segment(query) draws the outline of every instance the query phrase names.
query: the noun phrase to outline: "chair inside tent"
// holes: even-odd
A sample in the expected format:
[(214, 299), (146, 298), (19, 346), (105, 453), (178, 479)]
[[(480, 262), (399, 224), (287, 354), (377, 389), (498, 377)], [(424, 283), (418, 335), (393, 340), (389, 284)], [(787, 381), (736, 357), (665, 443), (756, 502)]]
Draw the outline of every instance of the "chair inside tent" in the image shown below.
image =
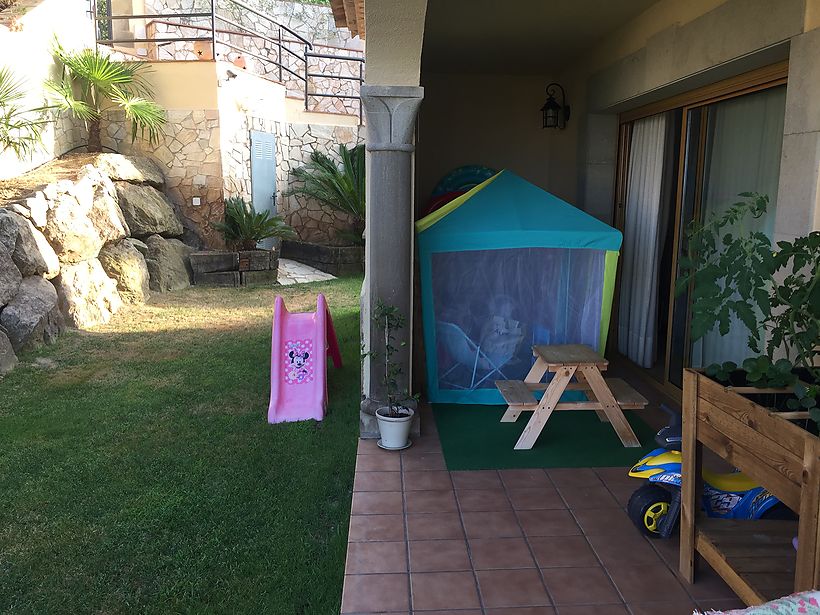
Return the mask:
[(421, 282), (422, 310), (427, 367), (428, 398), (434, 403), (497, 404), (504, 403), (494, 384), (496, 380), (523, 380), (533, 363), (532, 346), (539, 344), (586, 344), (603, 353), (609, 324), (618, 254), (622, 239), (622, 233), (505, 169), (416, 223)]

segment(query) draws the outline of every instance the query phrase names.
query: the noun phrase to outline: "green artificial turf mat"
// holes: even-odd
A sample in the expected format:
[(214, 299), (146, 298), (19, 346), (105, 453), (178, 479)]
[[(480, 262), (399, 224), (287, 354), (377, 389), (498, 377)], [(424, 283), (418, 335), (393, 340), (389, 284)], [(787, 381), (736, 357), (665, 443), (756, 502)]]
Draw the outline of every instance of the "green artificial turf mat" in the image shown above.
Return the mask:
[(653, 430), (633, 412), (626, 410), (625, 415), (642, 445), (640, 448), (624, 448), (610, 423), (600, 422), (593, 411), (564, 411), (554, 412), (531, 450), (514, 450), (514, 445), (533, 413), (523, 412), (516, 423), (501, 423), (500, 419), (506, 410), (505, 406), (434, 404), (433, 410), (448, 470), (466, 470), (524, 468), (631, 466), (644, 454), (656, 447)]

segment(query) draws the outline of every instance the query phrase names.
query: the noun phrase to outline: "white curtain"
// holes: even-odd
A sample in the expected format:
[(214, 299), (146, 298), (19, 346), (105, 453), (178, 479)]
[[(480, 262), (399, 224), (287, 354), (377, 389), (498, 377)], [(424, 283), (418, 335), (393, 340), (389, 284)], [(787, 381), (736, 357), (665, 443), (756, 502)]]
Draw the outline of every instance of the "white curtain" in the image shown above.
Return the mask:
[[(721, 212), (739, 199), (738, 194), (742, 192), (758, 192), (769, 196), (770, 202), (767, 214), (759, 220), (748, 219), (744, 228), (764, 232), (771, 238), (774, 225), (784, 121), (785, 87), (779, 87), (713, 104), (709, 109), (706, 158), (702, 206), (703, 219), (712, 214)], [(730, 360), (740, 364), (743, 359), (754, 354), (747, 346), (748, 328), (736, 318), (732, 319), (729, 334), (721, 336), (717, 327), (692, 345), (692, 367), (701, 367)], [(739, 229), (725, 229), (723, 233), (732, 232), (736, 235)]]
[(665, 140), (667, 129), (667, 115), (659, 114), (633, 122), (630, 150), (629, 171), (626, 194), (624, 240), (622, 255), (618, 333), (619, 351), (641, 366), (648, 368), (654, 364), (656, 351), (659, 249), (660, 205), (664, 166)]

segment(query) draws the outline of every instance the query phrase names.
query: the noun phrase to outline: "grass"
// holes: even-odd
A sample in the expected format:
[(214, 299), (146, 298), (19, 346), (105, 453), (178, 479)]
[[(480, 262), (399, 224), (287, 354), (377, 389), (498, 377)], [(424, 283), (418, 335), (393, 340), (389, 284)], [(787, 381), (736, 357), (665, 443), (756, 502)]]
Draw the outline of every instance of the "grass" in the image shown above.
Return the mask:
[[(361, 279), (342, 280), (282, 289), (195, 289), (155, 297), (150, 304), (122, 311), (108, 325), (89, 332), (68, 333), (54, 346), (24, 357), (19, 369), (0, 381), (0, 613), (224, 613), (327, 614), (339, 612), (356, 446), (359, 397), (359, 341), (358, 298)], [(292, 311), (315, 309), (315, 293), (324, 292), (331, 307), (345, 363), (343, 370), (329, 373), (329, 414), (325, 421), (270, 426), (265, 422), (269, 390), (270, 321), (275, 293), (281, 293)]]

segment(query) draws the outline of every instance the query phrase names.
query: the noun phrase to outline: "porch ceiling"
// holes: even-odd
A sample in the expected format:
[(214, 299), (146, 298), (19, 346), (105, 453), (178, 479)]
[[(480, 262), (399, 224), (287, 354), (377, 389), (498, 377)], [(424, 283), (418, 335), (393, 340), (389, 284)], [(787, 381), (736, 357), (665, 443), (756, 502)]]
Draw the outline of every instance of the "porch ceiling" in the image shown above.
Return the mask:
[(651, 6), (658, 0), (520, 0), (505, 4), (492, 0), (449, 0), (428, 2), (422, 59), (424, 71), (448, 73), (453, 72), (521, 74), (543, 74), (558, 71), (590, 46)]

